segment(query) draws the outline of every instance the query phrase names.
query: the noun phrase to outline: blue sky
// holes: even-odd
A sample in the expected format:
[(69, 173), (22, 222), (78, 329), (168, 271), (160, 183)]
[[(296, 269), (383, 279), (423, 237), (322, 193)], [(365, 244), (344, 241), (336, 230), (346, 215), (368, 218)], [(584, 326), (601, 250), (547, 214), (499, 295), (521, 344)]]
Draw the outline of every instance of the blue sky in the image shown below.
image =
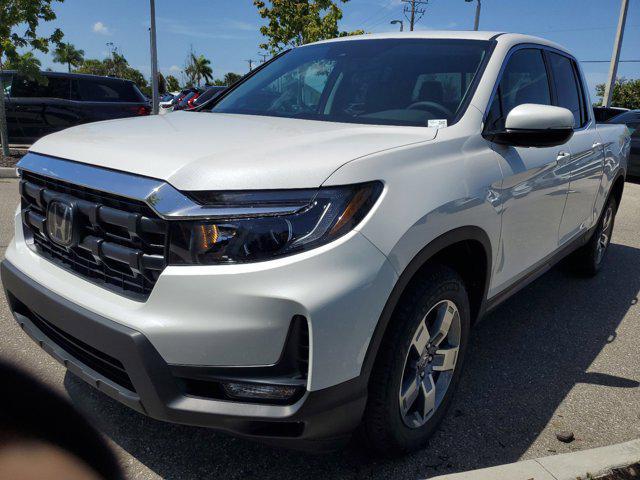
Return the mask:
[[(211, 59), (215, 77), (229, 71), (243, 73), (248, 70), (248, 59), (259, 60), (260, 26), (262, 22), (251, 0), (194, 0), (182, 2), (156, 0), (159, 67), (164, 74), (177, 73), (183, 66), (187, 52), (191, 48)], [(581, 60), (606, 60), (610, 58), (620, 5), (620, 0), (482, 0), (481, 30), (510, 31), (532, 34), (551, 39), (567, 47)], [(145, 73), (149, 73), (148, 0), (65, 0), (64, 4), (54, 4), (58, 19), (42, 26), (43, 33), (59, 26), (65, 33), (65, 39), (83, 49), (87, 58), (103, 58), (110, 52), (106, 42), (112, 42), (131, 64)], [(352, 0), (343, 6), (344, 16), (340, 26), (344, 31), (362, 28), (369, 32), (382, 32), (398, 29), (388, 21), (402, 18), (402, 0)], [(416, 26), (420, 29), (472, 29), (475, 3), (467, 3), (463, 0), (430, 0), (425, 13)], [(631, 0), (621, 58), (640, 61), (640, 0)], [(594, 85), (602, 82), (607, 78), (608, 63), (583, 63), (587, 78), (593, 93)], [(618, 75), (633, 78), (640, 78), (640, 63), (622, 63)], [(53, 64), (50, 55), (40, 55), (43, 66), (64, 71), (64, 66)]]

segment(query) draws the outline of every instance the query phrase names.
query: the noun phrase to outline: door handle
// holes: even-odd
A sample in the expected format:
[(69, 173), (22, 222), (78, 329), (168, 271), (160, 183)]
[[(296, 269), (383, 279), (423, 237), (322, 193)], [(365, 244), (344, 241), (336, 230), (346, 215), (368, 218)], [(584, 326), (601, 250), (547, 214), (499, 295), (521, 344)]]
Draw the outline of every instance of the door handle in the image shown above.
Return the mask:
[(556, 158), (556, 162), (558, 165), (562, 165), (566, 163), (570, 157), (570, 153), (562, 151), (559, 151)]

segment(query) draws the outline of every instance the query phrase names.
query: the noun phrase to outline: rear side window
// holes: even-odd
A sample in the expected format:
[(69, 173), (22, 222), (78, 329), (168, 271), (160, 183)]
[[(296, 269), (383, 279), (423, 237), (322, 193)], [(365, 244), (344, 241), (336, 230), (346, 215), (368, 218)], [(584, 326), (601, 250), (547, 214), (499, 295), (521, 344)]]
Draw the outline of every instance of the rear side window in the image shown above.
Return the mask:
[(12, 83), (11, 94), (13, 97), (32, 98), (51, 98), (64, 99), (68, 100), (70, 97), (70, 79), (62, 77), (45, 77), (42, 82), (28, 79), (24, 77), (15, 76)]
[(9, 96), (11, 92), (11, 89), (12, 79), (11, 75), (3, 74), (4, 75), (0, 75), (0, 77), (2, 80), (2, 84), (5, 96)]
[(580, 90), (580, 86), (572, 60), (564, 56), (549, 52), (548, 56), (553, 78), (553, 82), (557, 99), (557, 105), (568, 109), (574, 114), (574, 127), (578, 128), (584, 125), (587, 119), (585, 110), (583, 106), (582, 97)]
[(490, 108), (486, 124), (489, 131), (503, 130), (506, 117), (511, 110), (517, 106), (527, 103), (551, 105), (551, 97), (548, 77), (541, 50), (537, 49), (521, 49), (513, 53), (504, 69), (496, 94)]
[(141, 95), (133, 83), (121, 81), (112, 81), (100, 79), (83, 79), (77, 79), (77, 98), (82, 101), (103, 102), (142, 102)]

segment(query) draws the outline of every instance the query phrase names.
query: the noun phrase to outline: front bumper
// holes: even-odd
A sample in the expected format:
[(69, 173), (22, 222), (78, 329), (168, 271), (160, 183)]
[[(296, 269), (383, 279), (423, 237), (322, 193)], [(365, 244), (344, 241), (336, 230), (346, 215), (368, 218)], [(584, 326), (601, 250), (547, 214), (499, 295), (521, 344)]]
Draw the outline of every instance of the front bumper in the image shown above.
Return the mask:
[[(244, 403), (195, 397), (184, 393), (172, 370), (149, 340), (141, 332), (112, 321), (73, 303), (45, 288), (24, 274), (11, 263), (5, 260), (0, 267), (3, 286), (11, 309), (17, 321), (29, 336), (51, 355), (75, 374), (102, 392), (137, 411), (157, 419), (184, 424), (213, 427), (219, 430), (275, 444), (313, 450), (329, 449), (347, 440), (359, 423), (366, 401), (366, 378), (359, 376), (335, 386), (305, 393), (295, 404), (282, 406)], [(120, 375), (125, 374), (121, 382), (112, 380), (113, 375), (103, 376), (104, 364), (99, 368), (92, 362), (96, 360), (114, 365)]]
[(308, 320), (311, 353), (307, 388), (311, 391), (320, 390), (345, 382), (360, 375), (369, 343), (387, 299), (397, 280), (397, 275), (387, 258), (360, 233), (354, 231), (331, 243), (296, 255), (268, 261), (248, 264), (201, 266), (170, 266), (164, 269), (146, 302), (138, 302), (106, 289), (58, 266), (32, 250), (24, 237), (19, 211), (15, 218), (15, 235), (4, 257), (29, 278), (71, 303), (105, 319), (139, 332), (146, 337), (166, 363), (173, 365), (226, 367), (248, 367), (273, 365), (280, 359), (293, 316), (301, 316)]

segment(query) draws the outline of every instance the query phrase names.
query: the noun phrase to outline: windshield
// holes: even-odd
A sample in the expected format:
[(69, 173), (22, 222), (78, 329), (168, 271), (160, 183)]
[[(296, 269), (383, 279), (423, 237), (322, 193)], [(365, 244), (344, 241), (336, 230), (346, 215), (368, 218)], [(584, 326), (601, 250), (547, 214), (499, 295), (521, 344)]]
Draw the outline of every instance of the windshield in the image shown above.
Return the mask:
[(487, 52), (489, 41), (414, 39), (341, 41), (300, 47), (289, 52), (267, 65), (230, 92), (214, 105), (212, 112), (300, 118), (326, 121), (394, 125), (425, 126), (445, 126), (452, 123), (470, 90), (470, 86)]

